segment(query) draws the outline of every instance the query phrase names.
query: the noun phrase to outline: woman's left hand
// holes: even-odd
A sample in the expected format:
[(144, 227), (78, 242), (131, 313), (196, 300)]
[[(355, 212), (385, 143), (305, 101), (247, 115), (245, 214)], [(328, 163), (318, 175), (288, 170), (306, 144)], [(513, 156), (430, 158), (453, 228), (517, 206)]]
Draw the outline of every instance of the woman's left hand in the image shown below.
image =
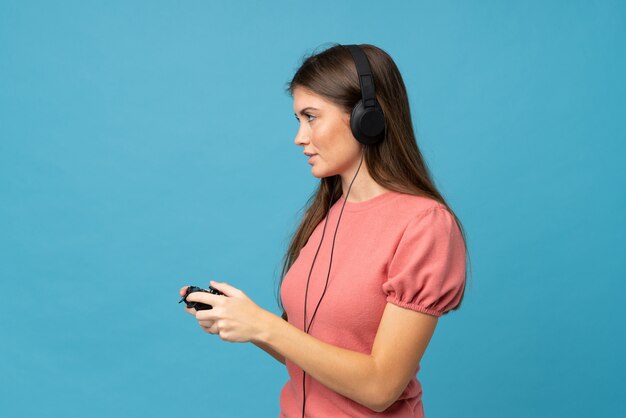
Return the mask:
[(211, 334), (218, 334), (222, 340), (232, 342), (252, 342), (259, 341), (259, 337), (263, 330), (264, 320), (269, 312), (259, 307), (242, 291), (226, 283), (211, 281), (210, 285), (227, 296), (218, 295), (202, 292), (195, 292), (187, 295), (187, 301), (199, 302), (211, 305), (213, 309), (197, 311), (195, 315), (201, 327)]

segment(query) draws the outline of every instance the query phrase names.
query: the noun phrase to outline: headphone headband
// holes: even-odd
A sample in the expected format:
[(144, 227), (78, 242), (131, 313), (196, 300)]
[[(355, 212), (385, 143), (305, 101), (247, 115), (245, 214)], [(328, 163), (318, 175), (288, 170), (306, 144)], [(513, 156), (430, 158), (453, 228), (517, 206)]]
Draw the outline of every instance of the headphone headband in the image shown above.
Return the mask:
[(366, 55), (360, 47), (356, 45), (346, 45), (346, 46), (352, 55), (355, 62), (359, 79), (364, 107), (375, 107), (377, 103), (376, 100), (374, 84), (372, 72)]

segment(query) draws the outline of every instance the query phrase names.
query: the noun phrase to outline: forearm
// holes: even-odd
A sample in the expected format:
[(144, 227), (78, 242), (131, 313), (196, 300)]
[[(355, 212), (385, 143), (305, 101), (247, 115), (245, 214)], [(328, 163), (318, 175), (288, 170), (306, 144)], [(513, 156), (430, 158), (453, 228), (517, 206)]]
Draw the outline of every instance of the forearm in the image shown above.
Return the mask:
[(283, 364), (285, 364), (285, 360), (284, 356), (281, 355), (264, 343), (259, 341), (253, 342), (256, 346), (264, 350), (278, 361)]
[(300, 330), (279, 317), (272, 314), (266, 323), (265, 330), (259, 338), (262, 343), (299, 366), (309, 375), (332, 390), (355, 401), (373, 410), (377, 409), (383, 396), (378, 389), (380, 383), (375, 362), (372, 356), (338, 347), (324, 342)]

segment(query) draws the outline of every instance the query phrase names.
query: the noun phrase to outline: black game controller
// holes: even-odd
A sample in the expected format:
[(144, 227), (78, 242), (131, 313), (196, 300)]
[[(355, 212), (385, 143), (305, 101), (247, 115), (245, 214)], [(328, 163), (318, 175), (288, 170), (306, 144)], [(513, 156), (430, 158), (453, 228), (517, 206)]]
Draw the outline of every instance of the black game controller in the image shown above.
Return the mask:
[(180, 303), (184, 301), (188, 308), (193, 308), (197, 311), (204, 310), (211, 310), (213, 306), (199, 302), (187, 301), (186, 299), (189, 294), (195, 292), (204, 292), (213, 294), (218, 295), (226, 295), (218, 290), (210, 286), (209, 285), (209, 290), (194, 286), (189, 286), (186, 291), (185, 295), (184, 295), (179, 302)]

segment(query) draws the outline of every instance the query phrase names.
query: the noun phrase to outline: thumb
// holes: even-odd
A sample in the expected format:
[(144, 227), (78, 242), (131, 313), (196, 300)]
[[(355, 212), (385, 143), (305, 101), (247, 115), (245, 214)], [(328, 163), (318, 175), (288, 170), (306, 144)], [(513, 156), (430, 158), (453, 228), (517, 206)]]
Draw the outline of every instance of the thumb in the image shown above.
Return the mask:
[(186, 291), (186, 289), (190, 286), (183, 286), (179, 291), (179, 293), (181, 297), (185, 295)]
[(239, 295), (244, 293), (242, 291), (224, 282), (216, 282), (212, 280), (210, 282), (211, 287), (212, 287), (220, 291), (225, 294), (225, 295), (230, 297)]

